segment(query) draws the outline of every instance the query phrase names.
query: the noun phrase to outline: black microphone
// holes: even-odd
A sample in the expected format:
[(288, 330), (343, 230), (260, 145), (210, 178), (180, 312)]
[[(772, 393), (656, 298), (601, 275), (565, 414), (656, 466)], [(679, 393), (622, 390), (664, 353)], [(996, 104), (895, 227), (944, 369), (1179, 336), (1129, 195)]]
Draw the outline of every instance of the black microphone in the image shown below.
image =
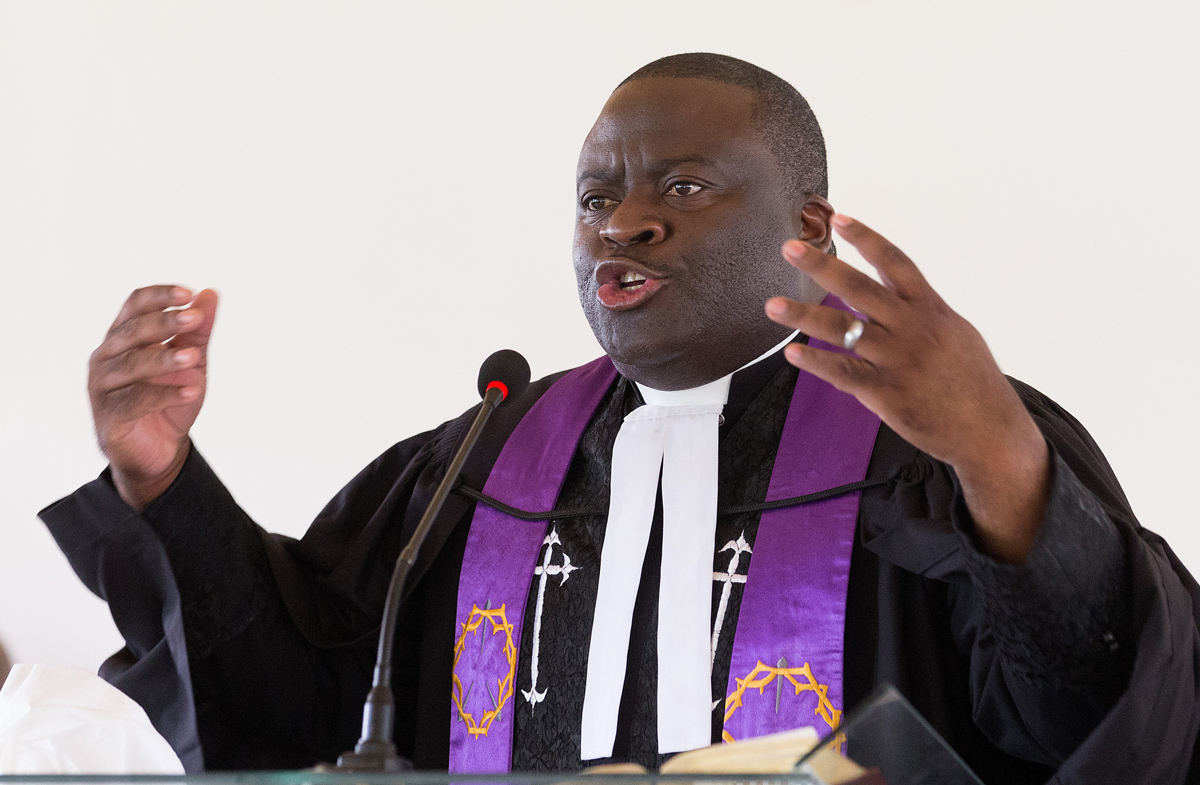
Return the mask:
[(364, 705), (362, 735), (354, 749), (339, 756), (337, 770), (369, 772), (397, 772), (412, 769), (411, 762), (399, 756), (392, 740), (394, 727), (394, 697), (391, 689), (392, 655), (398, 609), (407, 577), (418, 556), (419, 550), (451, 490), (456, 483), (466, 460), (491, 414), (500, 403), (523, 392), (530, 380), (530, 368), (524, 357), (516, 351), (506, 349), (493, 353), (481, 366), (478, 383), (479, 392), (483, 399), (482, 405), (453, 458), (429, 505), (408, 542), (398, 557), (386, 597), (372, 684)]

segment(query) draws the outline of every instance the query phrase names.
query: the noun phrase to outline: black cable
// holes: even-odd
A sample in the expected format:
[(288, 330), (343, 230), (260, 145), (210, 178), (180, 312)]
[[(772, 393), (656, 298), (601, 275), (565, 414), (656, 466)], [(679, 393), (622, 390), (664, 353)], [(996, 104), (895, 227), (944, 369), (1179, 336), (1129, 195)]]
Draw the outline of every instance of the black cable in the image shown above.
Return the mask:
[[(758, 502), (721, 508), (716, 512), (719, 517), (778, 509), (813, 503), (859, 491), (884, 485), (893, 485), (901, 481), (904, 475), (902, 471), (885, 478), (859, 481), (812, 493), (778, 500)], [(556, 520), (607, 515), (605, 510), (582, 508), (571, 508), (541, 512), (531, 512), (514, 507), (468, 486), (459, 484), (453, 492), (515, 518), (530, 522)]]

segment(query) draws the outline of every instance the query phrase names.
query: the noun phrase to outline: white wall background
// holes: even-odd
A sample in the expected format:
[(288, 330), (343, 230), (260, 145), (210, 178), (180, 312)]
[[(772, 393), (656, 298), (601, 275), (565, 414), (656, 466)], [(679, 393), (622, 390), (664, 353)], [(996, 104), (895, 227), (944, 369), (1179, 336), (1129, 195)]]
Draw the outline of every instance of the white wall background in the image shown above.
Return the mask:
[(599, 353), (576, 302), (569, 260), (575, 156), (611, 87), (645, 61), (680, 51), (718, 51), (749, 59), (788, 78), (811, 100), (829, 139), (834, 204), (876, 226), (910, 253), (950, 303), (982, 329), (1006, 371), (1041, 388), (1081, 418), (1104, 447), (1144, 524), (1167, 536), (1193, 569), (1200, 568), (1191, 444), (1200, 439), (1200, 383), (1192, 313), (1200, 278), (1195, 235), (1200, 207), (1200, 14), (1195, 3), (871, 1), (691, 2), (526, 3), (240, 2), (5, 2), (0, 5), (0, 635), (17, 659), (94, 667), (121, 643), (103, 605), (77, 581), (34, 513), (101, 471), (84, 389), (86, 361), (130, 289), (157, 281), (216, 287), (224, 296), (212, 349), (210, 398), (193, 435), (242, 504), (267, 528), (298, 535), (327, 498), (380, 450), (471, 405), (478, 361), (505, 345), (524, 351), (538, 376), (591, 359)]

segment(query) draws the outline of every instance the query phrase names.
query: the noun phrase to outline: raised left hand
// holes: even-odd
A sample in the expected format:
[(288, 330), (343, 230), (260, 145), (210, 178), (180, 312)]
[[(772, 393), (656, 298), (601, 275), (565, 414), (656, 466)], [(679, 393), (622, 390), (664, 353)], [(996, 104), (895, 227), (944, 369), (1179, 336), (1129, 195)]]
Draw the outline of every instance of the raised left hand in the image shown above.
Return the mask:
[[(995, 361), (979, 331), (946, 304), (902, 250), (860, 222), (839, 214), (831, 220), (836, 230), (880, 273), (881, 283), (805, 242), (791, 239), (781, 249), (787, 261), (864, 316), (862, 334), (850, 355), (792, 343), (784, 352), (789, 362), (854, 396), (899, 435), (918, 448), (953, 467), (960, 480), (981, 547), (997, 559), (1021, 564), (1041, 523), (1050, 477), (1049, 453), (1044, 438)], [(841, 310), (775, 296), (766, 303), (767, 315), (775, 321), (833, 345), (841, 346), (856, 317)]]

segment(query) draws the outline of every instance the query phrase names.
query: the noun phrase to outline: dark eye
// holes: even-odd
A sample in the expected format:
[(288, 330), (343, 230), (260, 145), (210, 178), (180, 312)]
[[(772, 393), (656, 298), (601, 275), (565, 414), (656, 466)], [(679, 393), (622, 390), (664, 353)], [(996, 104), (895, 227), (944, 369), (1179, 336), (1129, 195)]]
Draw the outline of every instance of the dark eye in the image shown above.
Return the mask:
[(683, 181), (670, 184), (667, 190), (668, 195), (677, 196), (690, 196), (695, 194), (702, 190), (702, 186), (693, 182)]
[(599, 211), (612, 206), (616, 203), (615, 200), (602, 196), (589, 196), (584, 198), (583, 203), (585, 210), (590, 211)]

